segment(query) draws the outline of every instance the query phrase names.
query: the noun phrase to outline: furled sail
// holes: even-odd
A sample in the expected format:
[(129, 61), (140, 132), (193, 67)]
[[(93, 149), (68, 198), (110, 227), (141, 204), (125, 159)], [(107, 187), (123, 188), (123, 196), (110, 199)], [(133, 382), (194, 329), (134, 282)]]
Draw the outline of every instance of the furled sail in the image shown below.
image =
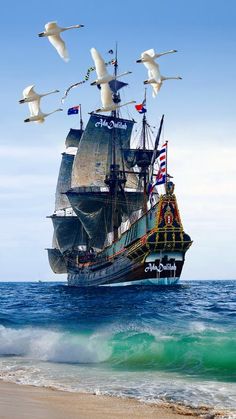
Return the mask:
[[(74, 188), (66, 193), (73, 208), (84, 227), (90, 239), (90, 244), (95, 247), (102, 248), (104, 244), (107, 234), (113, 230), (112, 221), (112, 207), (114, 198), (109, 192), (101, 191), (99, 187), (81, 188)], [(138, 210), (142, 207), (143, 201), (143, 193), (134, 190), (123, 193), (122, 191), (118, 192), (116, 200), (117, 220), (118, 226), (123, 221), (129, 218), (133, 212)]]
[[(109, 171), (112, 160), (112, 142), (116, 141), (116, 164), (120, 164), (120, 170), (123, 170), (122, 153), (122, 148), (130, 148), (130, 139), (134, 122), (126, 119), (114, 118), (111, 116), (92, 114), (89, 120), (80, 142), (73, 166), (71, 184), (72, 188), (81, 186), (86, 187), (95, 186), (104, 187), (104, 180), (106, 175)], [(126, 187), (136, 188), (138, 184), (138, 178), (132, 173), (127, 176)]]
[(75, 216), (62, 216), (54, 215), (50, 217), (52, 219), (54, 230), (54, 236), (55, 234), (54, 241), (56, 242), (59, 249), (61, 253), (63, 253), (70, 249), (72, 249), (82, 245), (86, 245), (87, 241), (87, 235), (79, 218)]

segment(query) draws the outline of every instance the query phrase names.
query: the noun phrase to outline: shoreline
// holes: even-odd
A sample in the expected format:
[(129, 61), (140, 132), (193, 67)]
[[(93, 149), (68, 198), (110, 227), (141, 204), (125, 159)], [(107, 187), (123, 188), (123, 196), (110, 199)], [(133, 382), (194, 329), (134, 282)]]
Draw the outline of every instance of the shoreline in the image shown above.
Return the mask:
[(166, 403), (160, 404), (153, 404), (144, 403), (132, 398), (123, 398), (85, 393), (70, 392), (59, 390), (52, 388), (40, 387), (29, 385), (24, 385), (0, 380), (0, 419), (24, 419), (28, 418), (41, 419), (77, 419), (75, 418), (84, 419), (125, 419), (123, 418), (132, 419), (147, 419), (151, 418), (164, 419), (184, 419), (196, 417), (203, 417), (219, 418), (236, 417), (227, 411), (218, 411), (205, 407), (200, 407), (196, 409), (175, 404), (170, 404)]

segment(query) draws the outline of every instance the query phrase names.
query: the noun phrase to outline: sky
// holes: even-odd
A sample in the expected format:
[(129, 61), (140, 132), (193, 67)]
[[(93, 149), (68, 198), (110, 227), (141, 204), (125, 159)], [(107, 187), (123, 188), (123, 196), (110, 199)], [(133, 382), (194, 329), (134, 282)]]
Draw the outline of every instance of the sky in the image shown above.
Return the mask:
[[(146, 68), (141, 64), (135, 64), (141, 52), (153, 48), (159, 52), (175, 48), (179, 52), (159, 58), (161, 73), (166, 76), (182, 76), (183, 80), (166, 81), (157, 97), (153, 100), (150, 85), (147, 91), (147, 117), (150, 125), (157, 127), (162, 114), (166, 114), (163, 139), (169, 141), (168, 170), (174, 177), (177, 198), (184, 227), (194, 242), (187, 254), (182, 278), (186, 280), (197, 279), (236, 279), (236, 270), (234, 257), (236, 253), (235, 190), (236, 168), (235, 90), (236, 46), (236, 2), (229, 0), (151, 0), (142, 3), (133, 0), (114, 2), (105, 0), (101, 2), (73, 0), (68, 1), (42, 0), (38, 2), (14, 1), (1, 3), (1, 46), (0, 181), (1, 240), (0, 245), (0, 281), (47, 281), (67, 279), (52, 273), (48, 264), (46, 248), (51, 246), (53, 229), (47, 216), (53, 213), (56, 182), (65, 139), (70, 128), (78, 128), (78, 117), (66, 115), (66, 111), (71, 106), (82, 104), (84, 122), (88, 121), (88, 113), (101, 106), (99, 91), (88, 83), (72, 91), (64, 105), (64, 112), (59, 112), (47, 118), (44, 124), (24, 124), (24, 120), (28, 115), (28, 106), (17, 104), (25, 87), (34, 83), (36, 92), (43, 92), (59, 89), (60, 93), (42, 99), (41, 105), (43, 112), (49, 112), (61, 106), (60, 100), (66, 88), (71, 84), (82, 80), (86, 71), (93, 63), (89, 50), (95, 46), (106, 60), (111, 59), (107, 52), (118, 43), (119, 67), (120, 72), (129, 70), (133, 72), (125, 79), (129, 84), (124, 93), (123, 100), (142, 101), (144, 90), (143, 82), (147, 77)], [(60, 26), (84, 24), (85, 28), (66, 32), (62, 35), (69, 49), (70, 61), (65, 64), (47, 39), (36, 36), (48, 21), (57, 21)], [(131, 104), (121, 115), (133, 117), (137, 121), (142, 120)]]

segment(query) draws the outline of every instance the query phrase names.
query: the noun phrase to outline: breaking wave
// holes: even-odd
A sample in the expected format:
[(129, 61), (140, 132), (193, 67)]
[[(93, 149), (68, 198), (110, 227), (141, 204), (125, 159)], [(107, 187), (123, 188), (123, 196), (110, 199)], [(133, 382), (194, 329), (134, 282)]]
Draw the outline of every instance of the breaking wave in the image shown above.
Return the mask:
[(71, 332), (28, 327), (17, 329), (0, 326), (0, 356), (14, 356), (30, 358), (35, 360), (75, 364), (108, 364), (114, 369), (120, 370), (141, 371), (150, 370), (176, 372), (189, 375), (228, 381), (236, 381), (236, 332), (211, 329), (207, 329), (197, 325), (192, 331), (188, 330), (184, 333), (177, 332), (166, 334), (160, 332), (149, 330), (106, 330), (94, 332)]
[(123, 288), (71, 289), (63, 284), (5, 283), (0, 284), (0, 379), (17, 383), (58, 388), (70, 391), (88, 392), (138, 398), (139, 400), (157, 403), (168, 402), (197, 407), (204, 405), (214, 407), (236, 409), (236, 362), (235, 281), (202, 281), (171, 287), (160, 288), (140, 287)]
[(71, 363), (97, 363), (102, 362), (111, 356), (106, 340), (104, 343), (103, 337), (95, 335), (88, 336), (80, 334), (75, 334), (67, 332), (60, 332), (51, 330), (27, 328), (19, 329), (6, 328), (2, 326), (0, 328), (0, 355), (7, 356), (20, 356), (45, 361)]

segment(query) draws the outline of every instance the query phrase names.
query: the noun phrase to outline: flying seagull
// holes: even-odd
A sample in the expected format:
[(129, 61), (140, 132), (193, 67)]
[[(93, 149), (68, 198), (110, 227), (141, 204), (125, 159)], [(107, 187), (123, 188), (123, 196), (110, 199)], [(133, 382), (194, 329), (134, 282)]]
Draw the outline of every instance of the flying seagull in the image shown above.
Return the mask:
[(56, 22), (48, 22), (45, 26), (45, 31), (38, 34), (39, 37), (48, 37), (49, 42), (54, 46), (60, 56), (63, 60), (68, 61), (69, 57), (67, 49), (65, 43), (60, 36), (60, 33), (70, 29), (79, 28), (84, 27), (84, 25), (75, 25), (67, 27), (59, 27)]
[(146, 51), (141, 54), (141, 58), (135, 62), (140, 63), (140, 62), (144, 63), (146, 61), (145, 58), (144, 54), (147, 54), (153, 58), (153, 59), (161, 57), (161, 56), (173, 53), (175, 53), (178, 51), (174, 49), (175, 50), (170, 50), (165, 52), (159, 53), (155, 53), (155, 51), (154, 49), (150, 49)]
[[(148, 70), (148, 79), (144, 81), (144, 84), (149, 84), (151, 85), (153, 89), (153, 93), (152, 94), (155, 98), (160, 89), (162, 85), (163, 81), (171, 79), (176, 79), (180, 80), (183, 79), (179, 76), (173, 77), (166, 77), (161, 75), (158, 63), (156, 61), (155, 63), (155, 58), (161, 54), (155, 54), (154, 50), (152, 49), (150, 50), (144, 51), (141, 55), (141, 59), (140, 59), (135, 62), (142, 63), (143, 63)], [(174, 51), (175, 53), (175, 50), (171, 50)], [(164, 54), (163, 52), (162, 55)]]
[(99, 85), (103, 83), (107, 83), (111, 81), (112, 80), (116, 79), (128, 74), (130, 74), (133, 72), (129, 71), (125, 72), (116, 76), (114, 75), (110, 75), (107, 70), (106, 67), (105, 62), (99, 53), (95, 48), (91, 48), (90, 52), (94, 61), (96, 71), (97, 75), (97, 79), (90, 84), (93, 85)]

